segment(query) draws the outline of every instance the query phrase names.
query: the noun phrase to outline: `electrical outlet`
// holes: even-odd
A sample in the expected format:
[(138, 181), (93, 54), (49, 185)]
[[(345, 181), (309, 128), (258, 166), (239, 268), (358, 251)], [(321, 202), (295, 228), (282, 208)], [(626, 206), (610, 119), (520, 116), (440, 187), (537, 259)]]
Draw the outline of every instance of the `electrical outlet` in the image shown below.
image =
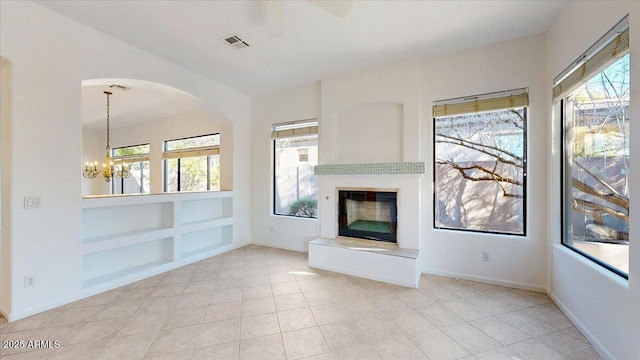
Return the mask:
[(490, 255), (487, 251), (483, 251), (482, 254), (482, 261), (485, 262), (490, 262)]
[(272, 226), (270, 227), (269, 228), (269, 233), (272, 234), (274, 233), (275, 229), (276, 228)]
[(35, 278), (33, 275), (29, 275), (24, 277), (24, 284), (25, 288), (35, 287)]
[(41, 208), (42, 204), (42, 197), (40, 196), (26, 196), (28, 197), (24, 197), (24, 208), (26, 209), (30, 209)]

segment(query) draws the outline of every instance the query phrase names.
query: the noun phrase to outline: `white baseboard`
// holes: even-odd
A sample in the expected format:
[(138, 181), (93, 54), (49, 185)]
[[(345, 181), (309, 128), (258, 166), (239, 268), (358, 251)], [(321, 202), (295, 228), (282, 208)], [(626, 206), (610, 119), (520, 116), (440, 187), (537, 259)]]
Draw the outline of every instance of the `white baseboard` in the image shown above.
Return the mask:
[(567, 307), (552, 292), (547, 295), (549, 295), (552, 300), (565, 315), (574, 325), (585, 337), (589, 341), (600, 356), (607, 360), (615, 360), (615, 358), (598, 340)]
[(253, 241), (249, 244), (254, 245), (262, 246), (280, 249), (284, 250), (288, 250), (298, 252), (307, 253), (308, 251), (305, 247), (301, 248), (299, 247), (289, 246), (285, 245), (259, 241)]
[(0, 307), (0, 314), (8, 320), (8, 321), (12, 321), (11, 318), (11, 313), (4, 308), (5, 307)]
[(530, 291), (538, 292), (547, 293), (549, 292), (547, 288), (542, 286), (518, 282), (505, 280), (501, 279), (490, 278), (466, 274), (451, 272), (443, 271), (432, 269), (423, 269), (422, 272), (424, 274), (428, 274), (448, 277), (461, 279), (502, 286)]

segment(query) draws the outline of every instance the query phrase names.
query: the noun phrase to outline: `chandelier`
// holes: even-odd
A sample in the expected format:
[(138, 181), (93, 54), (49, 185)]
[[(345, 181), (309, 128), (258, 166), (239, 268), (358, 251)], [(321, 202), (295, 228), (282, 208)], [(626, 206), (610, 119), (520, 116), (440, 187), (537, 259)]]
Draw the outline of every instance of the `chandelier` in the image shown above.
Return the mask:
[(123, 161), (115, 166), (111, 156), (110, 139), (110, 106), (109, 97), (113, 93), (106, 91), (104, 91), (107, 97), (107, 131), (106, 152), (104, 162), (102, 165), (102, 169), (98, 169), (98, 161), (90, 162), (86, 162), (84, 170), (82, 174), (86, 178), (97, 178), (101, 173), (106, 182), (110, 182), (112, 177), (127, 178), (130, 176), (129, 166)]

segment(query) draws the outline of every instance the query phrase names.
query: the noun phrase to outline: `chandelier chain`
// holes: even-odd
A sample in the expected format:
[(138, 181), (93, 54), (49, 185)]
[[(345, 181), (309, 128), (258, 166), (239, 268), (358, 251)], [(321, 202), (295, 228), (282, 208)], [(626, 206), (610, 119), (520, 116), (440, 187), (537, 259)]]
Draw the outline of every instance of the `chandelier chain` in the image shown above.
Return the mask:
[(106, 121), (107, 125), (106, 134), (106, 146), (105, 157), (102, 170), (98, 170), (98, 161), (90, 162), (85, 163), (85, 167), (83, 173), (82, 173), (85, 178), (95, 178), (99, 175), (102, 174), (105, 181), (110, 182), (113, 177), (121, 178), (124, 179), (130, 177), (131, 173), (129, 167), (123, 159), (121, 159), (120, 163), (114, 166), (114, 164), (111, 153), (110, 142), (110, 96), (112, 93), (108, 91), (104, 91), (104, 93), (107, 97), (107, 102)]
[(110, 149), (110, 97), (111, 93), (109, 92), (105, 92), (105, 93), (107, 96), (107, 139), (106, 148), (109, 149)]

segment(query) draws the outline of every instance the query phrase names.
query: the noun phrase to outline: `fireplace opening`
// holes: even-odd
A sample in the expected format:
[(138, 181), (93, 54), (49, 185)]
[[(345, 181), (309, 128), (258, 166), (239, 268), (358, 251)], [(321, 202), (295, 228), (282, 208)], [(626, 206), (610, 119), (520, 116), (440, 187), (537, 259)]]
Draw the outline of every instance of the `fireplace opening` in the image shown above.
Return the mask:
[(349, 190), (339, 190), (338, 235), (342, 236), (366, 239), (371, 240), (397, 243), (397, 192), (379, 191)]

